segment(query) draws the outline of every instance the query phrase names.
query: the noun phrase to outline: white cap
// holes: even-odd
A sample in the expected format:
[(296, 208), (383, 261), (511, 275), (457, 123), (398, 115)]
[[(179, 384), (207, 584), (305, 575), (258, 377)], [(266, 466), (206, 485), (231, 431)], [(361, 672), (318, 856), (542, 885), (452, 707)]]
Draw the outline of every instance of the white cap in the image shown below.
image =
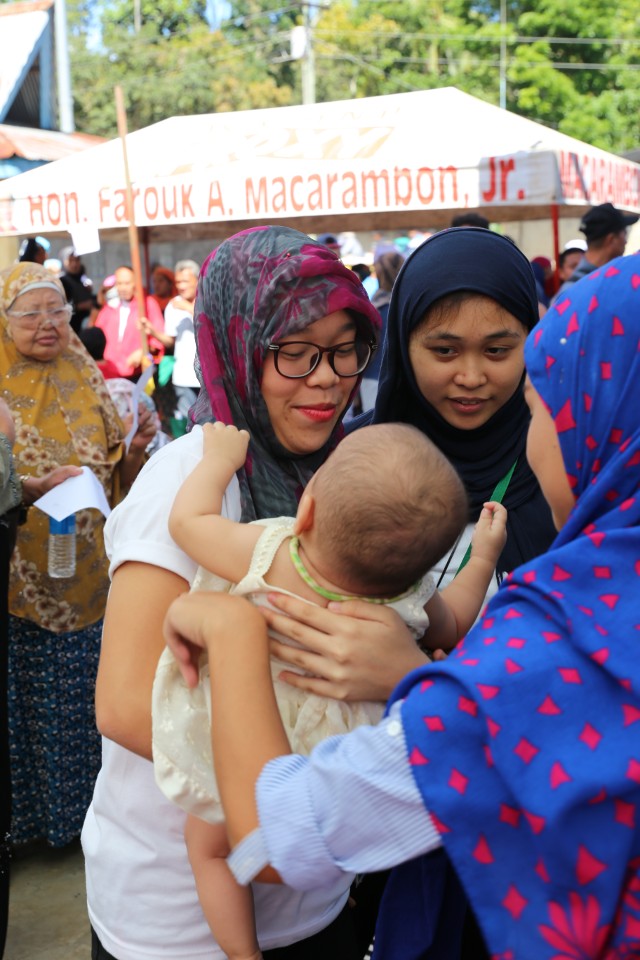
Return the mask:
[(581, 238), (579, 238), (569, 241), (564, 245), (563, 252), (570, 250), (579, 250), (583, 251), (583, 252), (587, 250), (587, 245), (585, 240)]

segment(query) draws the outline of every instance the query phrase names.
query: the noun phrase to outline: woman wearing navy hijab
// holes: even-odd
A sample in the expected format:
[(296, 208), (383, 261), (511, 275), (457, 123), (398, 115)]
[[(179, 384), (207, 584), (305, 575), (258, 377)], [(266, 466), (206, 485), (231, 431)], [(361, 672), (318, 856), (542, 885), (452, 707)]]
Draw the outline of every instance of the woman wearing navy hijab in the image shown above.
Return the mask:
[[(523, 347), (527, 334), (538, 321), (537, 293), (530, 263), (512, 241), (492, 231), (475, 228), (453, 228), (430, 237), (406, 261), (396, 281), (390, 306), (386, 341), (383, 346), (380, 383), (374, 410), (355, 421), (354, 429), (366, 423), (407, 422), (424, 432), (453, 463), (466, 485), (473, 513), (469, 520), (475, 522), (484, 503), (515, 464), (502, 499), (509, 512), (507, 543), (498, 567), (499, 576), (547, 549), (554, 533), (546, 504), (524, 454), (529, 413), (523, 395), (524, 368)], [(453, 557), (448, 573), (457, 571)]]

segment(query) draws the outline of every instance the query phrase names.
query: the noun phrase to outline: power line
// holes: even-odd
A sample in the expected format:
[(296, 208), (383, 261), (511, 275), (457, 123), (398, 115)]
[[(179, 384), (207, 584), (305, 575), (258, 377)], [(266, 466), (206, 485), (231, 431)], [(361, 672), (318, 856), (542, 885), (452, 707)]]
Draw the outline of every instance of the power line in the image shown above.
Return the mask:
[[(259, 41), (251, 40), (226, 40), (222, 47), (224, 54), (221, 58), (214, 54), (202, 58), (209, 64), (223, 63), (238, 58), (229, 51), (230, 47), (238, 51), (238, 56), (242, 56), (246, 51), (259, 52), (271, 47), (288, 46), (290, 38), (288, 32), (282, 32)], [(640, 64), (612, 62), (600, 63), (593, 61), (561, 61), (547, 60), (546, 64), (556, 69), (570, 70), (633, 71), (640, 69)], [(93, 65), (100, 59), (107, 59), (111, 62), (118, 62), (120, 58), (117, 50), (111, 50), (105, 54), (82, 52), (72, 54), (72, 65)], [(459, 57), (441, 57), (436, 61), (438, 65), (461, 64), (472, 66), (498, 66), (500, 61), (491, 58)], [(413, 57), (401, 56), (388, 49), (386, 53), (389, 58), (388, 67), (395, 63), (420, 63), (431, 62), (429, 55)], [(512, 62), (512, 66), (540, 67), (546, 65), (544, 60), (530, 61), (517, 60)], [(383, 56), (378, 56), (374, 59), (363, 53), (360, 57), (361, 62), (371, 64), (383, 62)], [(343, 58), (358, 57), (352, 52), (343, 52)], [(328, 56), (318, 52), (318, 56)]]
[[(245, 51), (240, 49), (222, 57), (200, 58), (199, 63), (204, 62), (211, 66), (221, 66), (242, 60), (245, 55)], [(175, 78), (184, 79), (185, 69), (181, 67), (172, 71), (163, 70), (162, 74), (155, 78), (154, 85), (157, 89), (170, 79), (172, 83)], [(126, 89), (148, 86), (148, 77), (131, 74), (127, 74), (122, 82)], [(112, 89), (114, 82), (110, 79), (92, 81), (91, 89)], [(257, 52), (261, 46), (268, 46), (269, 44), (265, 42), (261, 44), (246, 44), (257, 48), (252, 52)], [(214, 80), (219, 78), (214, 77), (207, 81)]]
[[(477, 33), (460, 32), (456, 33), (434, 33), (394, 31), (372, 31), (360, 28), (349, 30), (324, 29), (320, 26), (314, 26), (314, 36), (318, 38), (331, 38), (344, 37), (362, 39), (380, 39), (386, 42), (395, 41), (418, 41), (437, 42), (456, 41), (475, 44), (499, 44), (502, 39), (500, 35), (484, 36)], [(204, 20), (175, 31), (146, 37), (138, 34), (135, 39), (136, 45), (157, 45), (166, 44), (174, 40), (191, 39), (194, 29), (199, 29), (213, 36), (217, 34), (222, 36), (227, 43), (239, 42), (226, 34), (234, 28), (261, 20), (270, 20), (275, 27), (272, 17), (278, 17), (290, 12), (299, 13), (301, 5), (282, 7), (276, 11), (265, 11), (239, 18), (224, 21), (217, 30), (212, 31)], [(543, 43), (564, 46), (578, 45), (640, 46), (640, 37), (595, 37), (589, 38), (573, 37), (510, 35), (505, 36), (507, 45)], [(302, 6), (316, 6), (302, 3)], [(323, 9), (323, 4), (316, 4)], [(147, 21), (150, 25), (154, 21)]]
[[(434, 43), (458, 42), (471, 45), (482, 44), (498, 45), (506, 39), (497, 35), (491, 37), (458, 33), (430, 33), (408, 32), (327, 30), (314, 26), (314, 39), (322, 41), (348, 38), (383, 40), (387, 44), (386, 57), (363, 54), (359, 56), (351, 51), (337, 51), (336, 56), (318, 53), (324, 59), (343, 59), (379, 71), (388, 80), (392, 79), (384, 70), (398, 64), (416, 64), (433, 63), (429, 56), (421, 57), (400, 56), (394, 49), (393, 44), (399, 41), (423, 41)], [(236, 37), (220, 30), (208, 32), (222, 56), (213, 55), (202, 57), (204, 61), (213, 66), (232, 62), (247, 52), (255, 54), (264, 53), (269, 48), (288, 47), (291, 32), (279, 30), (260, 40)], [(605, 44), (611, 46), (640, 45), (640, 39), (624, 38), (526, 37), (520, 35), (506, 38), (508, 46), (532, 44), (540, 41), (552, 45), (590, 45)], [(549, 60), (548, 64), (555, 69), (569, 71), (637, 71), (640, 66), (632, 63), (602, 63), (591, 61), (570, 62)], [(171, 42), (193, 39), (193, 26), (166, 35), (144, 36), (136, 35), (135, 47), (166, 49)], [(500, 61), (469, 56), (439, 57), (435, 62), (437, 66), (462, 66), (470, 69), (500, 67)], [(222, 26), (227, 27), (278, 17), (290, 12), (300, 12), (299, 4), (227, 20)], [(119, 62), (118, 49), (108, 48), (104, 54), (78, 51), (73, 57), (74, 66), (93, 65), (100, 57), (106, 57), (112, 62)], [(517, 60), (516, 66), (531, 68), (545, 66), (543, 61), (527, 61)], [(402, 86), (401, 78), (394, 78), (394, 82)], [(195, 26), (206, 28), (205, 20)], [(204, 29), (200, 38), (206, 42)], [(324, 6), (310, 2), (307, 6)]]
[[(318, 59), (327, 60), (336, 62), (345, 61), (383, 77), (390, 84), (401, 90), (412, 91), (417, 91), (425, 88), (405, 80), (400, 76), (386, 73), (384, 69), (378, 67), (374, 64), (352, 55), (328, 54), (318, 54)], [(156, 89), (163, 89), (170, 86), (175, 91), (175, 80), (184, 79), (184, 71), (180, 70), (162, 72), (162, 76), (157, 78), (155, 85)], [(148, 82), (146, 77), (127, 77), (124, 82), (125, 90), (130, 91), (144, 88)], [(91, 84), (94, 91), (106, 90), (112, 91), (113, 82), (108, 79)], [(486, 61), (477, 65), (497, 68), (498, 61), (490, 62)], [(211, 81), (206, 81), (203, 85), (203, 89), (209, 89), (213, 91)], [(231, 58), (224, 61), (219, 61), (220, 65), (233, 62)], [(605, 70), (605, 67), (595, 66), (595, 70)], [(525, 66), (539, 66), (538, 63), (525, 64)], [(638, 70), (640, 66), (635, 66), (629, 69)], [(446, 65), (446, 61), (442, 61), (440, 65)], [(574, 65), (569, 65), (569, 70)]]
[[(227, 41), (219, 46), (224, 52), (224, 56), (219, 58), (214, 54), (210, 57), (200, 57), (206, 62), (224, 62), (228, 59), (238, 59), (234, 56), (229, 56), (230, 48), (238, 51), (238, 56), (242, 56), (245, 51), (250, 48), (256, 51), (282, 43), (289, 43), (289, 34), (284, 32), (259, 41), (252, 40), (234, 41)], [(116, 62), (120, 59), (118, 50), (111, 50), (105, 54), (97, 53), (80, 53), (72, 55), (72, 63), (77, 64), (95, 64), (97, 59), (108, 59), (111, 63)], [(130, 46), (125, 49), (130, 52)], [(183, 47), (181, 53), (187, 48)]]
[[(554, 69), (575, 70), (594, 70), (618, 72), (623, 70), (640, 71), (640, 64), (584, 63), (547, 61), (549, 62), (516, 60), (511, 66), (537, 68), (548, 66)], [(384, 65), (388, 69), (396, 64), (422, 64), (435, 62), (438, 66), (459, 65), (467, 67), (499, 67), (500, 61), (496, 59), (487, 59), (464, 57), (440, 57), (433, 61), (428, 57), (403, 57), (397, 56)], [(340, 52), (334, 53), (323, 53), (318, 50), (316, 56), (320, 59), (357, 59), (362, 64), (371, 67), (381, 62), (381, 58), (372, 59), (367, 55), (357, 58), (350, 54)]]
[[(499, 35), (489, 36), (467, 33), (444, 34), (424, 33), (411, 33), (387, 31), (369, 31), (361, 29), (353, 30), (326, 30), (321, 27), (315, 27), (316, 36), (325, 36), (333, 38), (342, 36), (364, 38), (415, 40), (440, 41), (451, 40), (475, 43), (484, 43), (499, 44), (501, 39)], [(591, 45), (604, 44), (623, 45), (627, 44), (640, 45), (640, 37), (626, 38), (580, 38), (545, 36), (506, 36), (507, 44), (544, 42), (549, 44), (568, 45)]]

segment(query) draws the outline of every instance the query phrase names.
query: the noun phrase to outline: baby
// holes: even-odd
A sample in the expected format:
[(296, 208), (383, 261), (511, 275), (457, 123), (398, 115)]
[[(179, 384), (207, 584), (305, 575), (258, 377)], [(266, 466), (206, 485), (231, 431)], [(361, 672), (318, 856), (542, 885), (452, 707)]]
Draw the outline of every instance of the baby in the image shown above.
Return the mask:
[[(266, 605), (268, 592), (290, 593), (317, 604), (356, 598), (392, 607), (402, 616), (418, 642), (431, 648), (449, 650), (469, 630), (480, 611), (506, 537), (506, 510), (498, 503), (486, 503), (475, 529), (470, 559), (452, 583), (439, 593), (428, 571), (451, 548), (468, 521), (468, 504), (463, 485), (450, 463), (420, 431), (400, 423), (362, 427), (342, 441), (306, 487), (295, 518), (265, 519), (244, 525), (220, 516), (225, 490), (246, 459), (249, 434), (218, 422), (203, 427), (204, 457), (179, 490), (169, 518), (171, 537), (201, 566), (191, 589), (212, 589), (247, 596), (256, 604)], [(199, 685), (189, 690), (171, 653), (166, 649), (158, 665), (153, 694), (153, 745), (156, 780), (166, 795), (189, 813), (185, 836), (202, 907), (215, 937), (230, 960), (256, 960), (261, 957), (249, 889), (237, 886), (224, 860), (229, 850), (211, 756), (208, 700), (210, 687), (207, 663), (201, 662)], [(383, 703), (344, 703), (302, 692), (278, 679), (285, 665), (272, 660), (272, 673), (279, 709), (293, 752), (307, 754), (323, 738), (380, 720)]]

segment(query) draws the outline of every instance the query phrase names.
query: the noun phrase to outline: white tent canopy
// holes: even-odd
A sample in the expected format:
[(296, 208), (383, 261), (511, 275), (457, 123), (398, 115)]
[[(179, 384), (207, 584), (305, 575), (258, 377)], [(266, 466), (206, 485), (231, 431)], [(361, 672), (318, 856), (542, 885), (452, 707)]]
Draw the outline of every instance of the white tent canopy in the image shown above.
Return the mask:
[[(252, 111), (171, 118), (130, 134), (127, 139), (128, 162), (133, 189), (135, 222), (151, 240), (221, 236), (255, 223), (282, 222), (312, 232), (444, 225), (456, 211), (473, 208), (498, 221), (548, 218), (555, 204), (560, 215), (578, 216), (583, 208), (608, 201), (627, 211), (640, 212), (640, 166), (450, 88), (377, 97)], [(87, 224), (108, 231), (127, 228), (122, 144), (117, 139), (0, 183), (0, 236), (68, 232)]]

